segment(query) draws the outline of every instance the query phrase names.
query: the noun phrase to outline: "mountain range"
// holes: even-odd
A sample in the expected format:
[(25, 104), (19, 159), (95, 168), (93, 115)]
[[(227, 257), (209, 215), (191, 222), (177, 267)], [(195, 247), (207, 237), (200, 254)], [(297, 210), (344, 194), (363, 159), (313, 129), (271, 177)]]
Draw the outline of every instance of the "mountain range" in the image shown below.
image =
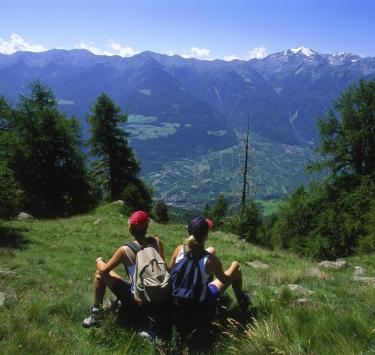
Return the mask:
[(115, 56), (99, 56), (82, 49), (67, 50), (55, 49), (39, 53), (19, 52), (9, 55), (0, 54), (0, 93), (15, 104), (20, 94), (27, 94), (27, 85), (36, 78), (53, 89), (62, 110), (69, 114), (74, 114), (81, 120), (85, 135), (87, 136), (87, 123), (86, 116), (97, 96), (105, 91), (130, 117), (125, 127), (131, 134), (131, 143), (141, 160), (144, 174), (159, 172), (165, 163), (183, 159), (191, 159), (237, 146), (240, 132), (244, 131), (249, 117), (251, 130), (260, 140), (266, 140), (280, 145), (313, 146), (318, 140), (316, 121), (332, 104), (342, 91), (361, 78), (367, 79), (375, 76), (375, 58), (346, 53), (323, 54), (304, 47), (300, 47), (269, 55), (261, 59), (224, 61), (220, 60), (207, 61), (183, 58), (177, 55), (171, 56), (150, 52), (145, 52), (126, 58)]

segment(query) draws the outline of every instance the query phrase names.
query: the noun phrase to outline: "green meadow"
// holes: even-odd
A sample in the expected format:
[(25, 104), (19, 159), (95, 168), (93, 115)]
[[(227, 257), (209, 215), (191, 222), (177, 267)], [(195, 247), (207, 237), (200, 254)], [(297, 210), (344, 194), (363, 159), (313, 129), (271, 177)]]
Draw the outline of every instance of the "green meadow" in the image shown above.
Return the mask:
[[(92, 279), (95, 269), (95, 259), (100, 256), (107, 259), (121, 245), (131, 240), (126, 227), (127, 217), (120, 214), (119, 206), (105, 205), (88, 214), (65, 219), (3, 222), (0, 226), (0, 288), (4, 302), (0, 309), (0, 353), (5, 354), (146, 354), (187, 353), (187, 349), (176, 337), (168, 344), (152, 343), (138, 335), (137, 330), (120, 327), (113, 315), (109, 315), (101, 328), (86, 330), (80, 324), (87, 315), (92, 301)], [(348, 259), (349, 265), (345, 270), (319, 269), (318, 262), (300, 258), (285, 252), (266, 250), (244, 242), (234, 235), (213, 231), (209, 237), (208, 244), (215, 247), (225, 267), (234, 259), (241, 263), (244, 276), (244, 287), (252, 294), (257, 318), (229, 319), (219, 325), (220, 332), (210, 349), (209, 353), (256, 354), (373, 354), (375, 350), (375, 286), (362, 284), (354, 280), (354, 266), (363, 266), (366, 270), (365, 276), (375, 276), (375, 255), (355, 256)], [(152, 221), (148, 233), (160, 235), (165, 244), (166, 256), (170, 256), (175, 246), (185, 239), (185, 226), (181, 224), (162, 225)], [(257, 269), (247, 264), (255, 259), (267, 264), (269, 268)], [(233, 294), (229, 292), (229, 311), (238, 309)], [(302, 287), (300, 295), (290, 291), (289, 284), (296, 284)], [(119, 267), (117, 271), (124, 275), (124, 269)], [(100, 217), (101, 223), (94, 224)]]

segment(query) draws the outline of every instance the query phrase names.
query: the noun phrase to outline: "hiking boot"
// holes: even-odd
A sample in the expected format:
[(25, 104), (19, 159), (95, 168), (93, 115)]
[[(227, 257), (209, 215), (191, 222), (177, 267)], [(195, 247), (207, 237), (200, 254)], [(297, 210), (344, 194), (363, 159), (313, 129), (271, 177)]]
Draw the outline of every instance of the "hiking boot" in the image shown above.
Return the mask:
[(103, 318), (103, 309), (101, 306), (93, 305), (90, 311), (90, 313), (89, 317), (85, 318), (82, 323), (82, 326), (85, 328), (89, 328), (94, 326), (98, 326)]
[(251, 304), (251, 299), (249, 294), (245, 292), (242, 292), (237, 298), (239, 308), (244, 312), (248, 311), (249, 307)]
[(122, 304), (121, 300), (117, 299), (111, 299), (113, 298), (109, 299), (103, 307), (103, 308), (105, 311), (116, 312), (121, 308)]
[(150, 318), (149, 317), (148, 324), (148, 325), (138, 333), (140, 336), (148, 339), (151, 341), (156, 341), (157, 337), (156, 331), (156, 327), (154, 319)]

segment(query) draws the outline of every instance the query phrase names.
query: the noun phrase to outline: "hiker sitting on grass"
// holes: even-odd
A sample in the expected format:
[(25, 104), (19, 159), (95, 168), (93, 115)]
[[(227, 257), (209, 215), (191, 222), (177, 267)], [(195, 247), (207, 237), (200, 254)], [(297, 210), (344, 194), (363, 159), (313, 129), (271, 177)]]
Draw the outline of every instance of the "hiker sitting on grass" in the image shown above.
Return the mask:
[[(134, 237), (134, 241), (117, 249), (117, 250), (107, 263), (101, 257), (96, 260), (96, 271), (93, 284), (93, 291), (94, 295), (93, 304), (91, 308), (90, 316), (83, 321), (83, 326), (87, 328), (99, 324), (103, 314), (103, 301), (105, 293), (107, 287), (115, 294), (125, 310), (136, 307), (142, 303), (142, 297), (134, 297), (135, 287), (136, 255), (141, 250), (151, 249), (151, 254), (156, 250), (158, 254), (153, 254), (154, 260), (158, 259), (159, 265), (165, 265), (165, 260), (163, 247), (162, 243), (158, 237), (152, 237), (146, 238), (146, 236), (149, 220), (149, 216), (144, 211), (137, 211), (132, 214), (128, 221), (128, 227), (130, 234)], [(130, 279), (130, 283), (127, 282), (112, 269), (123, 263)], [(170, 291), (168, 288), (167, 292), (169, 297)], [(169, 275), (167, 272), (168, 280), (169, 282)], [(155, 249), (148, 248), (150, 246)]]
[[(175, 326), (184, 328), (188, 327), (196, 322), (198, 317), (198, 323), (203, 326), (204, 321), (212, 319), (215, 313), (218, 298), (231, 284), (239, 306), (242, 311), (247, 311), (250, 304), (250, 297), (242, 290), (242, 273), (240, 265), (237, 261), (233, 261), (230, 267), (224, 272), (220, 259), (215, 254), (215, 249), (212, 247), (205, 249), (205, 242), (208, 237), (209, 227), (212, 227), (212, 222), (202, 217), (195, 217), (190, 222), (188, 226), (188, 237), (184, 245), (179, 245), (175, 250), (171, 258), (170, 264), (172, 284), (172, 295), (175, 308)], [(210, 282), (211, 275), (217, 276), (215, 280)]]

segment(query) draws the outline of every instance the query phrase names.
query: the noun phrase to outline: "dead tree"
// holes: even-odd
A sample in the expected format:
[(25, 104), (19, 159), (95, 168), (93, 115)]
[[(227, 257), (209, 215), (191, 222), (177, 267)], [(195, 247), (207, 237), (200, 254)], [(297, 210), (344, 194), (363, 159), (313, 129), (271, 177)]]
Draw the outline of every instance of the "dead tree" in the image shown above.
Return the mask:
[(249, 186), (248, 177), (249, 157), (249, 136), (250, 128), (249, 130), (250, 124), (250, 118), (248, 115), (247, 128), (246, 137), (243, 137), (245, 156), (245, 158), (243, 172), (242, 195), (241, 200), (241, 209), (244, 208), (246, 201), (247, 196), (249, 193)]

